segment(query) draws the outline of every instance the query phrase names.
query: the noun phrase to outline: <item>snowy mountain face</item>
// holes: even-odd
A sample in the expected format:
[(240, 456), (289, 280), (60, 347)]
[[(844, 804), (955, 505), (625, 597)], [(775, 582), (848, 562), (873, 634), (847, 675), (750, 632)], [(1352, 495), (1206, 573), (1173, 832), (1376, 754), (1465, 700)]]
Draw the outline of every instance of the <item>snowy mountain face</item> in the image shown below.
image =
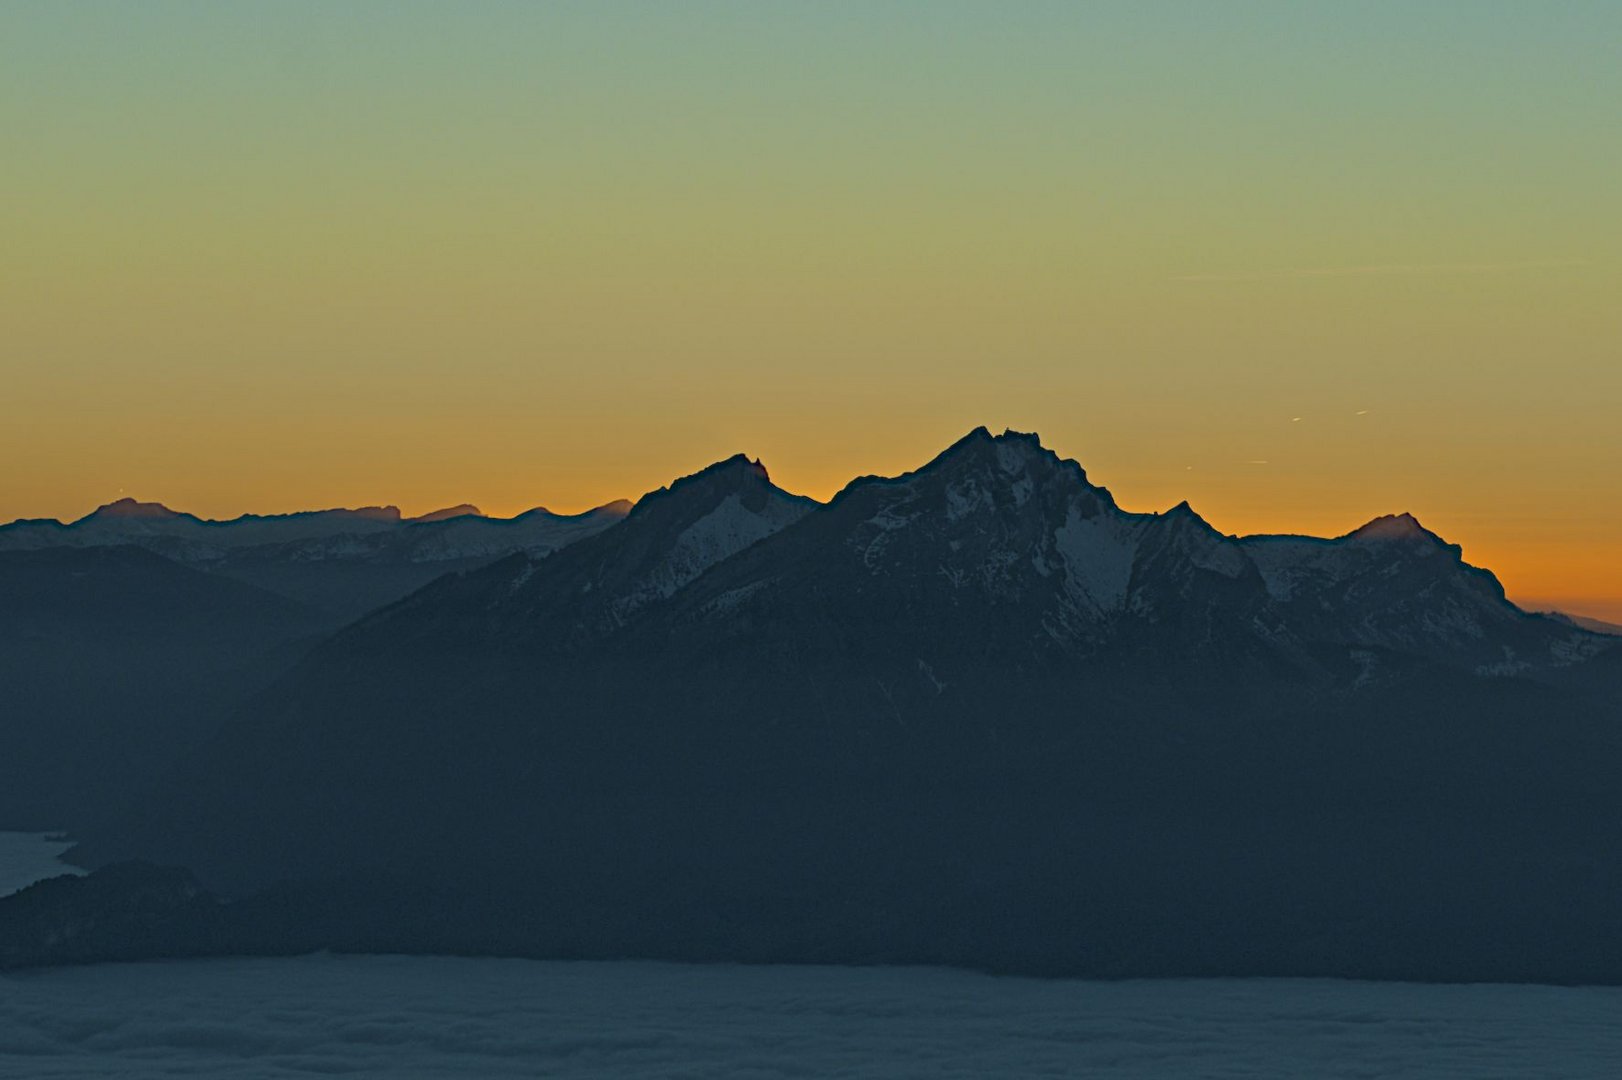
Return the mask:
[(1410, 514), (1380, 518), (1337, 540), (1282, 536), (1255, 536), (1241, 540), (1242, 549), (1261, 571), (1272, 600), (1288, 621), (1310, 637), (1452, 662), (1487, 675), (1511, 675), (1570, 665), (1604, 650), (1604, 643), (1594, 635), (1551, 619), (1522, 612), (1506, 600), (1502, 586), (1490, 572), (1464, 564), (1461, 550), (1423, 527)]
[(806, 515), (816, 504), (775, 487), (759, 463), (738, 455), (650, 494), (635, 504), (617, 528), (551, 557), (542, 552), (519, 554), (483, 569), (447, 581), (368, 621), (372, 626), (400, 621), (457, 624), (467, 633), (498, 635), (510, 641), (536, 636), (556, 640), (585, 641), (623, 626), (645, 607), (667, 599), (711, 567)]
[[(1483, 675), (1519, 675), (1567, 667), (1607, 648), (1595, 635), (1515, 609), (1492, 574), (1464, 563), (1459, 549), (1426, 530), (1409, 514), (1378, 519), (1340, 539), (1223, 536), (1184, 503), (1160, 515), (1121, 511), (1108, 491), (1089, 483), (1081, 467), (1042, 447), (1037, 437), (1011, 432), (995, 437), (980, 428), (918, 472), (893, 480), (857, 481), (811, 524), (774, 542), (785, 549), (802, 540), (806, 549), (778, 561), (806, 562), (835, 547), (826, 533), (841, 532), (840, 548), (858, 561), (873, 587), (899, 591), (901, 604), (920, 605), (930, 596), (962, 609), (971, 601), (992, 611), (1025, 608), (1018, 632), (1074, 655), (1126, 648), (1156, 656), (1232, 662), (1242, 656), (1319, 676), (1323, 649), (1375, 649), (1452, 664)], [(773, 578), (735, 583), (722, 571), (712, 585), (769, 605)], [(768, 545), (754, 559), (766, 562), (775, 550)]]
[[(667, 617), (672, 623), (698, 626), (720, 638), (776, 634), (785, 652), (807, 648), (806, 633), (831, 635), (822, 646), (836, 653), (859, 641), (866, 656), (898, 652), (886, 663), (930, 671), (961, 664), (1052, 664), (1116, 654), (1150, 660), (1169, 644), (1199, 647), (1199, 661), (1215, 665), (1241, 654), (1268, 666), (1298, 664), (1300, 647), (1287, 633), (1277, 632), (1264, 582), (1239, 545), (1212, 529), (1184, 505), (1162, 515), (1121, 511), (1108, 491), (1090, 483), (1080, 466), (1042, 447), (1034, 436), (976, 430), (923, 468), (901, 477), (858, 479), (818, 512), (706, 575)], [(873, 677), (889, 686), (899, 676), (893, 669)]]
[(1009, 435), (998, 441), (980, 428), (923, 469), (894, 481), (858, 481), (841, 495), (839, 509), (851, 525), (845, 545), (875, 579), (934, 573), (952, 593), (967, 590), (988, 603), (1057, 602), (1064, 613), (1086, 623), (1098, 623), (1127, 609), (1131, 579), (1145, 529), (1144, 519), (1118, 511), (1107, 490), (1091, 486), (1074, 462), (1062, 462), (1031, 439)]

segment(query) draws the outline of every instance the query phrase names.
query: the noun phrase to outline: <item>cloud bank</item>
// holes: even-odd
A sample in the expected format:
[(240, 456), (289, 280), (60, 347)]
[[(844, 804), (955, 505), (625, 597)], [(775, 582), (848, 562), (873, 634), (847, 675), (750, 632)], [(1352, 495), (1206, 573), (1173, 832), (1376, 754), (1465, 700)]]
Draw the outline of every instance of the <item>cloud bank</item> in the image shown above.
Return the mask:
[(1309, 980), (1226, 980), (1103, 982), (998, 978), (945, 970), (703, 966), (438, 958), (318, 956), (89, 967), (0, 977), (0, 1075), (39, 1077), (137, 1076), (284, 1077), (347, 1073), (399, 1077), (971, 1077), (1358, 1076), (1467, 1078), (1511, 1075), (1612, 1076), (1622, 1055), (1622, 989), (1388, 984)]

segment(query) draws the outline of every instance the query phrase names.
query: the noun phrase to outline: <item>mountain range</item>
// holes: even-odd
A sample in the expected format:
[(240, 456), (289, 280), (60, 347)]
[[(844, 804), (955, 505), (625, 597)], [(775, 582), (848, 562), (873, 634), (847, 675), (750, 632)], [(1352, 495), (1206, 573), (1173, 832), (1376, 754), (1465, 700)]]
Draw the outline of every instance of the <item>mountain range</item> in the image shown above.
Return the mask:
[[(1609, 848), (1622, 807), (1622, 642), (1511, 605), (1496, 579), (1407, 514), (1381, 518), (1341, 538), (1223, 536), (1184, 503), (1162, 514), (1134, 514), (1032, 436), (976, 430), (911, 474), (856, 479), (825, 505), (778, 490), (760, 463), (738, 455), (644, 497), (620, 521), (551, 552), (520, 551), (444, 576), (325, 637), (120, 812), (83, 823), (75, 859), (92, 868), (137, 858), (186, 867), (219, 902), (206, 947), (251, 951), (333, 948), (743, 960), (954, 963), (1008, 971), (1085, 974), (1329, 974), (1432, 979), (1622, 980), (1622, 951), (1607, 932), (1622, 882)], [(165, 951), (202, 951), (191, 914), (171, 926)]]
[(1610, 636), (1622, 636), (1622, 624), (1617, 624), (1594, 618), (1554, 611), (1542, 613), (1549, 617), (1559, 620), (1589, 631)]
[(445, 573), (476, 566), (514, 552), (544, 555), (623, 519), (631, 504), (621, 501), (578, 515), (559, 515), (539, 508), (510, 519), (485, 518), (467, 504), (408, 519), (392, 506), (209, 520), (124, 498), (71, 523), (29, 519), (0, 527), (0, 730), (9, 751), (0, 756), (0, 827), (71, 829), (93, 816), (115, 812), (182, 749), (204, 739), (252, 693), (272, 683), (308, 646), (369, 611), (398, 599)]
[(20, 520), (0, 527), (0, 552), (130, 544), (196, 568), (259, 586), (324, 613), (332, 628), (418, 588), (439, 575), (517, 551), (544, 554), (612, 525), (629, 511), (631, 503), (621, 500), (579, 514), (559, 515), (539, 507), (509, 519), (484, 517), (475, 506), (465, 504), (407, 518), (394, 505), (265, 515), (249, 514), (225, 521), (206, 520), (153, 503), (124, 498), (70, 523), (47, 519)]

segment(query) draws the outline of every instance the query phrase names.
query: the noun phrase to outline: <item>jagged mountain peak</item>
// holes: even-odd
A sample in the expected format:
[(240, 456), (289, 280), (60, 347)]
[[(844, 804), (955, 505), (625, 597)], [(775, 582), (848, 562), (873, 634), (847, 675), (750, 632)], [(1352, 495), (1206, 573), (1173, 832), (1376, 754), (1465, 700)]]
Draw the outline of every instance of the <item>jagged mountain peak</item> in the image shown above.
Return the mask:
[(1058, 454), (1042, 445), (1039, 435), (1006, 429), (1001, 435), (993, 435), (986, 426), (981, 424), (943, 450), (924, 469), (957, 463), (987, 460), (994, 461), (1009, 471), (1014, 471), (1022, 461), (1059, 461)]
[(1162, 518), (1185, 521), (1209, 528), (1213, 528), (1198, 512), (1194, 510), (1191, 504), (1185, 499), (1163, 513)]
[(994, 436), (982, 425), (939, 456), (926, 469), (941, 463), (964, 460), (974, 453), (979, 453), (1011, 480), (1016, 481), (1023, 477), (1055, 477), (1077, 482), (1102, 495), (1113, 505), (1113, 500), (1105, 489), (1090, 482), (1084, 469), (1076, 460), (1063, 457), (1043, 444), (1038, 434), (1007, 429), (1000, 435)]
[(1184, 552), (1192, 564), (1202, 569), (1216, 571), (1229, 578), (1239, 578), (1246, 575), (1249, 564), (1234, 537), (1223, 534), (1199, 514), (1185, 499), (1165, 512), (1148, 516), (1153, 523), (1151, 528)]
[(975, 499), (975, 491), (983, 495), (995, 491), (1003, 494), (989, 499), (987, 506), (1009, 502), (1023, 507), (1034, 493), (1082, 491), (1111, 509), (1117, 508), (1110, 491), (1091, 482), (1080, 464), (1045, 447), (1037, 434), (1007, 430), (995, 436), (983, 425), (970, 431), (921, 467), (895, 477), (863, 476), (849, 482), (831, 502), (838, 503), (861, 492), (892, 490), (903, 491), (922, 485), (942, 484), (957, 495), (949, 497), (952, 518), (961, 517), (964, 496)]
[(764, 481), (770, 482), (769, 474), (760, 458), (750, 458), (747, 454), (740, 452), (717, 462), (696, 474), (700, 476), (708, 474), (752, 476)]
[(734, 494), (752, 507), (765, 499), (773, 496), (808, 503), (813, 501), (784, 491), (771, 482), (768, 471), (759, 459), (752, 459), (741, 452), (721, 460), (645, 495), (631, 509), (629, 517), (640, 518), (657, 509), (679, 503), (686, 504), (692, 501), (718, 502)]
[(735, 482), (748, 483), (751, 479), (770, 483), (769, 472), (759, 458), (750, 458), (747, 454), (739, 452), (706, 467), (693, 474), (677, 479), (670, 485), (672, 489), (697, 482), (719, 479)]

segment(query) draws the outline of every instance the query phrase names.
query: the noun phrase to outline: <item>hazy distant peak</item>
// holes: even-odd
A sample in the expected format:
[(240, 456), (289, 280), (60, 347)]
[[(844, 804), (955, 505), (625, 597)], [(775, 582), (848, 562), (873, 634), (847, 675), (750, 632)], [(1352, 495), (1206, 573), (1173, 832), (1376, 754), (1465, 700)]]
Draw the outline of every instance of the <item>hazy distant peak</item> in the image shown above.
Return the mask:
[(1392, 541), (1403, 542), (1422, 541), (1446, 545), (1441, 537), (1427, 529), (1411, 514), (1405, 513), (1378, 517), (1347, 535), (1346, 539), (1365, 541), (1388, 542)]
[(248, 512), (231, 519), (198, 519), (212, 525), (231, 525), (282, 522), (314, 518), (356, 518), (368, 521), (395, 523), (405, 520), (401, 511), (397, 506), (391, 504), (356, 507), (337, 507), (264, 514)]
[(461, 517), (484, 517), (483, 513), (477, 506), (466, 503), (433, 511), (414, 517), (405, 520), (412, 523), (428, 523), (449, 520)]
[(1622, 625), (1579, 615), (1554, 610), (1537, 613), (1563, 624), (1606, 636), (1622, 637)]
[(331, 512), (348, 514), (373, 520), (398, 522), (403, 519), (402, 513), (398, 507), (393, 505), (371, 506), (350, 509), (340, 508)]
[(132, 498), (126, 497), (100, 507), (81, 520), (93, 518), (133, 520), (164, 520), (185, 516), (159, 503), (153, 502), (141, 502)]
[(635, 505), (631, 500), (619, 499), (576, 513), (562, 513), (553, 511), (543, 505), (534, 507), (522, 512), (510, 519), (486, 519), (496, 521), (508, 520), (515, 521), (534, 519), (551, 519), (561, 521), (572, 520), (585, 521), (599, 518), (617, 520), (625, 517)]

